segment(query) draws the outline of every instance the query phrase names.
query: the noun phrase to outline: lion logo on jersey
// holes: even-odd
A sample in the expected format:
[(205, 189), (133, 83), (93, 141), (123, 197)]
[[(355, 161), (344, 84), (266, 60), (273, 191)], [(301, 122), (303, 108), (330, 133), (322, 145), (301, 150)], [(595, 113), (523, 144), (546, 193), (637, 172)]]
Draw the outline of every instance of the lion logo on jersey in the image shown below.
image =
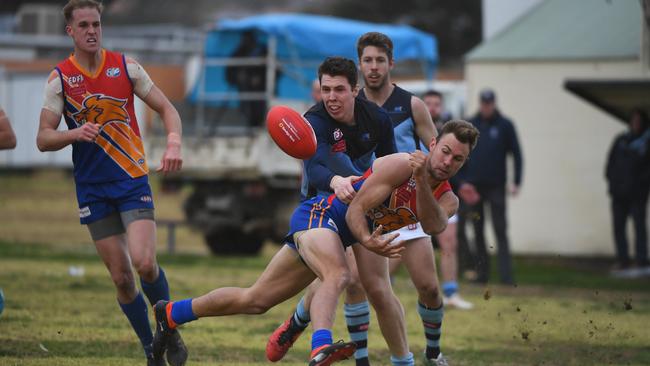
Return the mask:
[(129, 123), (129, 118), (128, 113), (125, 107), (127, 103), (127, 99), (118, 99), (100, 94), (97, 94), (86, 97), (83, 102), (83, 108), (78, 112), (72, 115), (78, 127), (86, 123), (94, 123), (98, 124), (102, 127), (109, 123), (115, 122), (127, 124)]
[(416, 223), (418, 221), (416, 216), (408, 207), (397, 207), (395, 210), (384, 206), (380, 206), (369, 211), (368, 216), (372, 222), (375, 229), (380, 225), (382, 225), (385, 232), (393, 231), (405, 226)]

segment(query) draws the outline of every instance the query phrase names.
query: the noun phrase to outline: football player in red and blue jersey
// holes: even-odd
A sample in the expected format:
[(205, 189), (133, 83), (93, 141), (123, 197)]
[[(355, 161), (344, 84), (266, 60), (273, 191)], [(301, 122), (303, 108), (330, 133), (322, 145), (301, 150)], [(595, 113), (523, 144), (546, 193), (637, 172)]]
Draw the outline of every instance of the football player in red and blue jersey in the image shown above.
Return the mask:
[[(179, 325), (204, 317), (244, 314), (262, 314), (274, 306), (294, 296), (318, 277), (321, 282), (309, 309), (314, 330), (310, 366), (326, 366), (351, 356), (356, 348), (355, 342), (332, 342), (332, 330), (338, 298), (349, 282), (350, 274), (346, 259), (345, 248), (351, 246), (358, 260), (360, 251), (369, 251), (383, 258), (382, 266), (387, 275), (388, 268), (387, 257), (400, 257), (405, 243), (395, 241), (398, 233), (388, 233), (384, 226), (392, 230), (418, 222), (428, 234), (435, 234), (444, 230), (448, 220), (457, 210), (458, 200), (447, 182), (466, 161), (478, 138), (478, 130), (466, 121), (452, 121), (446, 124), (438, 139), (432, 139), (427, 155), (422, 152), (392, 154), (375, 160), (370, 170), (351, 184), (356, 193), (349, 206), (335, 194), (328, 196), (316, 196), (302, 202), (294, 212), (285, 245), (279, 250), (254, 284), (247, 288), (227, 287), (216, 289), (202, 296), (173, 302), (161, 301), (154, 306), (157, 325), (153, 348), (167, 344), (167, 339)], [(361, 272), (366, 262), (357, 262)]]
[[(156, 261), (154, 209), (152, 193), (148, 181), (148, 169), (141, 136), (134, 111), (134, 96), (137, 96), (160, 115), (167, 133), (167, 146), (158, 170), (164, 173), (180, 170), (182, 164), (181, 149), (181, 122), (179, 114), (159, 88), (155, 86), (143, 68), (134, 60), (119, 53), (102, 48), (101, 4), (93, 0), (70, 0), (63, 9), (67, 33), (74, 41), (74, 52), (55, 67), (48, 79), (45, 90), (45, 101), (41, 113), (37, 144), (40, 151), (56, 151), (71, 145), (80, 222), (87, 226), (98, 253), (104, 262), (116, 287), (118, 303), (141, 342), (149, 365), (165, 365), (162, 353), (155, 354), (152, 346), (153, 336), (147, 316), (148, 307), (134, 280), (132, 264), (139, 276), (142, 290), (151, 304), (169, 299), (169, 289), (165, 274)], [(167, 347), (167, 361), (172, 365), (183, 365), (187, 358), (187, 351), (178, 332), (173, 332)], [(62, 115), (69, 129), (64, 131), (57, 130)]]

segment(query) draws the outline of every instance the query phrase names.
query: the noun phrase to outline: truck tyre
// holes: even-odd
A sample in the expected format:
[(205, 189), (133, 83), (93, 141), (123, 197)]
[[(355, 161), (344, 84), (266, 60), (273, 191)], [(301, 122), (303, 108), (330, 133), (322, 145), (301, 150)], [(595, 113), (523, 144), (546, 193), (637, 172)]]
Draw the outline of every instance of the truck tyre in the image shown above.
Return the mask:
[(210, 230), (205, 235), (205, 240), (212, 253), (216, 255), (256, 255), (262, 247), (264, 239), (254, 233), (244, 233), (241, 228), (235, 227), (224, 227)]

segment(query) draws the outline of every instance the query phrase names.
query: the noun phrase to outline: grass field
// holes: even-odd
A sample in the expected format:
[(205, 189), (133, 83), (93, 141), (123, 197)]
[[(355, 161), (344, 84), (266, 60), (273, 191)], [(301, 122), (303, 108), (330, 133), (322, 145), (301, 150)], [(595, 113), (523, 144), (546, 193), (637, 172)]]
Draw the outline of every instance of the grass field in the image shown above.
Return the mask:
[[(116, 302), (111, 281), (88, 241), (87, 234), (76, 222), (71, 178), (57, 171), (43, 174), (0, 176), (0, 284), (6, 295), (5, 311), (0, 317), (0, 365), (144, 365), (140, 348)], [(650, 280), (621, 280), (608, 277), (598, 262), (557, 258), (535, 259), (517, 258), (515, 262), (519, 287), (490, 286), (486, 288), (463, 283), (463, 294), (477, 305), (475, 310), (465, 312), (450, 310), (446, 312), (442, 342), (443, 351), (455, 365), (650, 365)], [(289, 301), (260, 316), (239, 316), (205, 319), (186, 325), (182, 332), (190, 351), (189, 365), (267, 365), (264, 349), (268, 335), (291, 311), (295, 301)], [(159, 260), (165, 268), (174, 299), (198, 295), (220, 286), (247, 286), (255, 280), (278, 247), (268, 244), (260, 257), (246, 258), (219, 258), (208, 256), (197, 234), (185, 229), (179, 232), (179, 254), (171, 256), (164, 252), (164, 230), (160, 231)], [(398, 273), (394, 286), (405, 307), (411, 350), (419, 357), (424, 343), (421, 324), (415, 308), (415, 292), (404, 273)], [(371, 323), (369, 348), (373, 365), (387, 365), (389, 356), (374, 317)], [(179, 206), (185, 192), (157, 195), (157, 217), (180, 218)], [(309, 337), (303, 336), (281, 365), (306, 365)], [(340, 310), (334, 331), (335, 337), (348, 339)], [(84, 276), (70, 276), (70, 266), (83, 267)]]

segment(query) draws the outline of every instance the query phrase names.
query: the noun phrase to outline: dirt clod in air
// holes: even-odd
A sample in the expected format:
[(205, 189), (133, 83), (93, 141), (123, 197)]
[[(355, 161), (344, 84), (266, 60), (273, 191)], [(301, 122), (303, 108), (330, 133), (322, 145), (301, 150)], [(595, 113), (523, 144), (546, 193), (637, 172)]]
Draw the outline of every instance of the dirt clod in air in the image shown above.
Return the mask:
[(623, 300), (624, 309), (627, 311), (632, 310), (632, 299), (628, 299), (630, 298)]

